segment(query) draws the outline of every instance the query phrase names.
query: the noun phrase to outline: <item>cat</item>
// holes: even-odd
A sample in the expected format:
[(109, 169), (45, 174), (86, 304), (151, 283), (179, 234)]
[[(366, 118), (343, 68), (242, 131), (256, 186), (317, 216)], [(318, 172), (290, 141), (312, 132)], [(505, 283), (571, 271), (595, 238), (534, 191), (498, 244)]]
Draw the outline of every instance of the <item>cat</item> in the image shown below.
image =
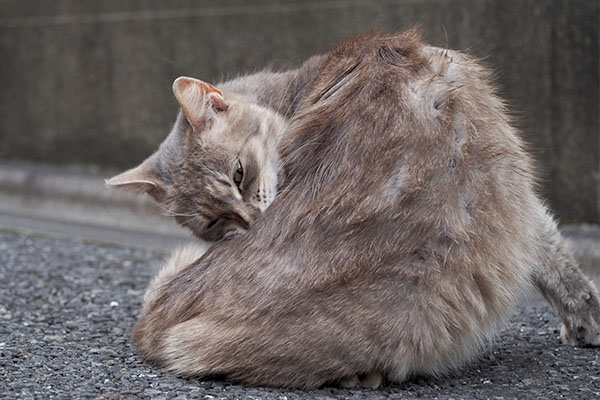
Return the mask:
[(190, 77), (179, 77), (173, 84), (173, 91), (181, 110), (169, 135), (156, 152), (138, 166), (105, 181), (109, 186), (147, 193), (170, 215), (174, 216), (177, 222), (191, 230), (198, 238), (212, 242), (234, 237), (246, 231), (251, 224), (273, 200), (284, 179), (277, 147), (288, 120), (285, 115), (294, 112), (294, 103), (305, 86), (307, 77), (318, 64), (319, 56), (306, 61), (302, 68), (284, 73), (275, 73), (266, 71), (218, 85), (223, 91), (205, 82)]
[(277, 148), (286, 175), (283, 188), (243, 235), (219, 242), (206, 251), (198, 249), (175, 253), (148, 289), (142, 316), (132, 336), (143, 357), (180, 376), (218, 376), (248, 384), (301, 388), (314, 388), (330, 383), (353, 381), (359, 375), (367, 380), (399, 382), (414, 374), (439, 374), (469, 362), (509, 316), (521, 294), (533, 284), (548, 299), (563, 322), (561, 337), (565, 343), (580, 346), (600, 346), (600, 304), (597, 291), (578, 269), (552, 217), (536, 193), (533, 163), (494, 89), (489, 72), (474, 59), (460, 52), (426, 46), (415, 32), (394, 35), (370, 34), (340, 44), (320, 59), (294, 96), (292, 114), (279, 113), (290, 119)]

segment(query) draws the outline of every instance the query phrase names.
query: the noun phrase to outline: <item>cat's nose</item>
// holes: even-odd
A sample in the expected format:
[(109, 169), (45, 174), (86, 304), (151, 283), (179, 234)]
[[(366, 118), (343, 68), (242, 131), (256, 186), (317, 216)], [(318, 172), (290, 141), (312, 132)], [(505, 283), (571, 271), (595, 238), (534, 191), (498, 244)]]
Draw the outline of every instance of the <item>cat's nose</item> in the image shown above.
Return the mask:
[(252, 215), (253, 221), (254, 221), (259, 218), (262, 214), (262, 211), (258, 208), (254, 207), (253, 210)]
[(260, 209), (257, 208), (253, 206), (248, 206), (243, 212), (239, 214), (240, 219), (239, 223), (240, 222), (243, 228), (247, 230), (254, 221), (260, 217), (262, 213), (261, 213)]
[(259, 209), (251, 205), (246, 205), (237, 209), (236, 212), (230, 215), (229, 219), (236, 222), (242, 228), (246, 230), (249, 229), (250, 225), (262, 214)]

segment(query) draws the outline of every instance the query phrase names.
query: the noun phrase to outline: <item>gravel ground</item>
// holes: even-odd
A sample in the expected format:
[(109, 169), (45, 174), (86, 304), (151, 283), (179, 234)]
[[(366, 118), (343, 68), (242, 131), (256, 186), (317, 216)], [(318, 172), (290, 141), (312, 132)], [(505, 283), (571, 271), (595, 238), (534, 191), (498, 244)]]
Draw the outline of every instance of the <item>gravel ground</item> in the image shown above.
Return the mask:
[(559, 340), (558, 321), (544, 302), (536, 299), (523, 304), (495, 343), (474, 363), (453, 375), (439, 378), (415, 378), (400, 385), (386, 386), (379, 390), (342, 390), (330, 388), (306, 392), (239, 386), (224, 382), (180, 379), (166, 375), (146, 364), (140, 359), (130, 341), (130, 331), (137, 318), (144, 287), (165, 253), (111, 246), (87, 242), (6, 231), (0, 231), (0, 397), (5, 398), (89, 398), (112, 399), (130, 398), (183, 399), (188, 398), (215, 399), (219, 398), (314, 399), (368, 398), (372, 399), (437, 398), (498, 398), (578, 398), (587, 399), (600, 398), (600, 361), (598, 349), (583, 349), (562, 345)]

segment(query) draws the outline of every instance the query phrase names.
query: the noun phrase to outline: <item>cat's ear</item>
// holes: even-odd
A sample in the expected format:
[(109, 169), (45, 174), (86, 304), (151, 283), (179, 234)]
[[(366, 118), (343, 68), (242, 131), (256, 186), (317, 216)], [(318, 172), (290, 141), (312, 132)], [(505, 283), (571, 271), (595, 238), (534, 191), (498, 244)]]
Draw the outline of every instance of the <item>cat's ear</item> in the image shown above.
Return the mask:
[(173, 84), (173, 92), (181, 108), (187, 119), (194, 129), (203, 128), (206, 122), (211, 117), (211, 110), (218, 113), (227, 111), (228, 107), (223, 97), (222, 92), (210, 84), (193, 78), (185, 77), (178, 77)]
[(128, 189), (141, 194), (146, 193), (153, 197), (156, 201), (162, 201), (166, 193), (164, 185), (158, 174), (156, 164), (157, 158), (156, 153), (150, 157), (138, 166), (113, 177), (104, 182), (109, 186), (119, 188)]

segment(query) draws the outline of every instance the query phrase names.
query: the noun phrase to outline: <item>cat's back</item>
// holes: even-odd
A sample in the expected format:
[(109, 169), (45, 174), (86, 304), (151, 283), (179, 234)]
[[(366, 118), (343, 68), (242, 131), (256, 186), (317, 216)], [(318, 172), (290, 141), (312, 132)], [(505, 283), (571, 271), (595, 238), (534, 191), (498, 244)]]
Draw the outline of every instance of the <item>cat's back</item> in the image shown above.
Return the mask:
[[(270, 262), (269, 271), (294, 281), (302, 292), (304, 283), (323, 292), (323, 304), (329, 304), (332, 310), (345, 310), (339, 317), (349, 323), (357, 318), (372, 322), (372, 326), (385, 319), (397, 336), (389, 337), (392, 348), (398, 348), (398, 359), (411, 358), (414, 370), (426, 372), (468, 357), (477, 348), (463, 343), (480, 343), (501, 322), (528, 282), (531, 270), (540, 264), (543, 251), (538, 232), (551, 224), (544, 206), (536, 196), (532, 162), (510, 120), (505, 106), (496, 94), (491, 73), (476, 60), (461, 53), (422, 45), (413, 32), (395, 36), (371, 35), (340, 46), (331, 53), (293, 123), (289, 141), (284, 143), (282, 149), (290, 184), (260, 222), (260, 232), (274, 232), (255, 248), (274, 244), (273, 256), (280, 261)], [(346, 290), (353, 295), (337, 302), (326, 294)]]
[[(350, 231), (346, 239), (371, 240), (381, 243), (394, 242), (402, 248), (423, 247), (423, 237), (439, 237), (446, 242), (469, 242), (474, 237), (485, 238), (487, 231), (499, 229), (511, 235), (522, 233), (522, 223), (543, 211), (535, 194), (532, 163), (517, 132), (512, 126), (505, 105), (496, 95), (490, 72), (474, 59), (459, 52), (421, 45), (415, 32), (399, 35), (386, 36), (378, 34), (360, 38), (340, 46), (331, 53), (292, 124), (292, 128), (281, 148), (289, 184), (279, 203), (287, 203), (296, 222), (318, 235), (318, 227), (322, 224), (324, 235), (329, 238), (332, 225)], [(359, 225), (362, 230), (351, 231)]]
[[(255, 227), (261, 236), (248, 237), (252, 249), (272, 248), (256, 262), (259, 279), (293, 282), (282, 303), (297, 307), (314, 302), (314, 298), (299, 299), (289, 294), (312, 288), (332, 310), (346, 310), (338, 317), (349, 323), (358, 317), (372, 322), (387, 320), (398, 336), (389, 339), (401, 350), (398, 357), (414, 357), (415, 369), (423, 371), (433, 367), (431, 359), (446, 365), (449, 357), (457, 360), (468, 356), (477, 346), (467, 347), (462, 343), (479, 343), (505, 315), (528, 281), (531, 268), (540, 263), (537, 231), (548, 217), (535, 194), (531, 162), (501, 100), (496, 96), (490, 72), (472, 58), (461, 53), (422, 45), (414, 33), (393, 36), (373, 35), (340, 46), (329, 55), (294, 121), (282, 151), (289, 184)], [(346, 290), (353, 295), (337, 301), (326, 294)]]

